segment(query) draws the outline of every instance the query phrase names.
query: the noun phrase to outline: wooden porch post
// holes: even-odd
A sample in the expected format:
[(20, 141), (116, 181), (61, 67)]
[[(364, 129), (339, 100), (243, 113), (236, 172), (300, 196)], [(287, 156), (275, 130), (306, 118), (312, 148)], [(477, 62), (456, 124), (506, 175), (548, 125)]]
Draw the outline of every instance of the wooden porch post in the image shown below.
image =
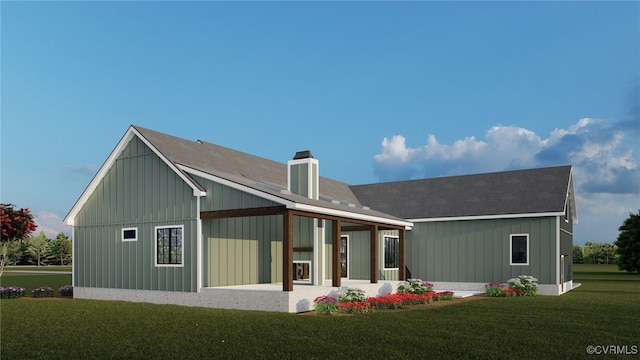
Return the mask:
[(293, 215), (291, 211), (287, 210), (283, 215), (283, 264), (283, 291), (293, 291)]
[(399, 230), (399, 267), (399, 280), (402, 281), (408, 280), (406, 278), (406, 245), (405, 243), (406, 231), (404, 227)]
[(378, 283), (378, 265), (379, 267), (378, 260), (378, 225), (372, 225), (370, 231), (370, 283)]
[(333, 220), (332, 223), (332, 287), (341, 287), (341, 261), (340, 257), (341, 237), (341, 220)]

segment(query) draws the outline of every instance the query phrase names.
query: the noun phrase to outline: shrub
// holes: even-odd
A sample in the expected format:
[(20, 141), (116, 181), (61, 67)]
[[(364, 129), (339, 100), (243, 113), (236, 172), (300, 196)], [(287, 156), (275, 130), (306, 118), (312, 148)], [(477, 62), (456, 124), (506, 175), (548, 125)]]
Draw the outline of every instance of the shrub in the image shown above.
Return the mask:
[(439, 301), (440, 300), (452, 300), (454, 297), (454, 293), (451, 291), (445, 291), (437, 293)]
[(58, 293), (62, 296), (73, 296), (73, 286), (71, 285), (67, 285), (63, 286), (58, 289)]
[(54, 293), (54, 289), (50, 287), (47, 286), (43, 286), (32, 290), (32, 293), (34, 297), (52, 297)]
[(320, 296), (314, 299), (314, 303), (313, 310), (318, 314), (331, 314), (336, 313), (337, 309), (338, 299), (328, 296)]
[(338, 304), (337, 308), (339, 313), (356, 314), (361, 314), (369, 312), (370, 304), (365, 301), (358, 301), (356, 302), (343, 302)]
[(397, 288), (397, 293), (405, 293), (424, 294), (432, 290), (434, 284), (418, 279), (408, 279), (408, 280), (399, 284)]
[(400, 308), (403, 303), (403, 299), (401, 293), (396, 293), (394, 294), (388, 294), (380, 296), (374, 297), (369, 298), (368, 301), (371, 307), (378, 309), (396, 309)]
[(492, 283), (486, 284), (485, 287), (485, 293), (487, 296), (494, 297), (499, 297), (504, 296), (503, 292), (504, 288), (504, 283), (493, 282)]
[(0, 298), (3, 299), (13, 299), (18, 298), (25, 295), (25, 288), (20, 287), (16, 286), (10, 286), (8, 287), (0, 287)]
[(339, 303), (352, 302), (364, 302), (366, 301), (366, 297), (364, 291), (360, 289), (354, 288), (350, 288), (343, 294), (339, 295)]
[(507, 282), (509, 285), (509, 289), (517, 290), (523, 294), (521, 295), (530, 296), (535, 296), (537, 293), (537, 279), (532, 276), (526, 275), (521, 275), (516, 278), (509, 279)]
[(522, 290), (512, 289), (502, 289), (501, 296), (506, 297), (511, 297), (520, 296), (524, 295), (524, 292)]

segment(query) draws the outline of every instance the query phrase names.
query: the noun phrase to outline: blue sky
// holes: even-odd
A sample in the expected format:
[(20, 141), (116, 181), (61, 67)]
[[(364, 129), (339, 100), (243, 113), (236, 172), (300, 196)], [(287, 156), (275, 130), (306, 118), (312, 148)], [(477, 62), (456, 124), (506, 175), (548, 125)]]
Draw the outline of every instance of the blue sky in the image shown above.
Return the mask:
[(321, 164), (321, 174), (353, 184), (569, 164), (574, 165), (579, 223), (575, 230), (574, 242), (614, 242), (621, 221), (640, 208), (640, 2), (189, 2), (1, 2), (1, 201), (33, 209), (39, 226), (51, 237), (67, 229), (60, 223), (131, 123), (189, 139), (201, 139), (285, 163), (297, 150), (310, 149)]

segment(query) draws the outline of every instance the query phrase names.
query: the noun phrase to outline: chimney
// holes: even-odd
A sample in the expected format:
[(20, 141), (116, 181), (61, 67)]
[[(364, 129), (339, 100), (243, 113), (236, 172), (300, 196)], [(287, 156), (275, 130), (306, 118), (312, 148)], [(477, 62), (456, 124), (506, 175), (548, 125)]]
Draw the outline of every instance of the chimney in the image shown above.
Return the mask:
[(313, 156), (309, 150), (297, 151), (293, 159), (288, 161), (288, 190), (293, 193), (317, 200), (319, 197), (319, 162)]

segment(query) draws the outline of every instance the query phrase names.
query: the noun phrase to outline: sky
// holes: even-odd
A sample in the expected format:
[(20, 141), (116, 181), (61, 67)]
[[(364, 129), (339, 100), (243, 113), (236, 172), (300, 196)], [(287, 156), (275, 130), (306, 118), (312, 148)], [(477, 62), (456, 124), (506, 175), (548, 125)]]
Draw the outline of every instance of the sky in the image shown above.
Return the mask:
[(194, 140), (200, 139), (284, 163), (298, 151), (309, 149), (320, 162), (320, 175), (355, 184), (489, 172), (572, 164), (579, 222), (574, 229), (574, 244), (615, 241), (622, 221), (640, 209), (640, 2), (432, 2), (294, 2), (25, 2), (0, 1), (0, 132), (1, 146), (0, 201), (33, 210), (39, 229), (53, 239), (58, 232), (71, 233), (62, 221), (131, 124)]

